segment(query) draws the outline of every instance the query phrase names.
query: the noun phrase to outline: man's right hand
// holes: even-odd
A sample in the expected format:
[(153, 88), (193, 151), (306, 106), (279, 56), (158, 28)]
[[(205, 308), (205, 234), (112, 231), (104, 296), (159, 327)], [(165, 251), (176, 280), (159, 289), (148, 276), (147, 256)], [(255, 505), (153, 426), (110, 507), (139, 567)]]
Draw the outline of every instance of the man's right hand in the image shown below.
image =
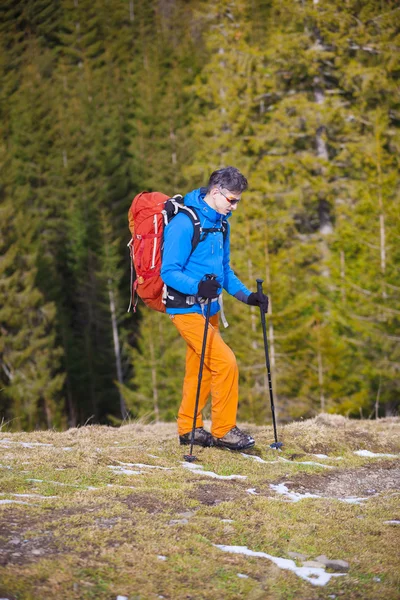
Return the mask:
[(197, 292), (198, 297), (208, 299), (213, 299), (218, 297), (219, 295), (218, 291), (221, 285), (214, 279), (206, 279), (208, 280), (203, 280), (199, 283), (198, 288), (198, 294)]

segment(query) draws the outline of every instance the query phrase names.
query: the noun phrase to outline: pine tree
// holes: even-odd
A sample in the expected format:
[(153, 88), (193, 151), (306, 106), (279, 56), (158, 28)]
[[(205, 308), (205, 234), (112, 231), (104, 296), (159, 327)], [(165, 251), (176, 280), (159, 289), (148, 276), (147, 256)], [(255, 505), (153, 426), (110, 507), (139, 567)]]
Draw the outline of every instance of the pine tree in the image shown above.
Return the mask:
[(62, 351), (56, 346), (54, 331), (55, 307), (49, 303), (44, 303), (42, 295), (36, 285), (36, 254), (32, 247), (32, 228), (22, 212), (16, 213), (11, 201), (4, 201), (1, 207), (0, 247), (2, 256), (0, 263), (0, 354), (1, 410), (3, 419), (11, 419), (13, 427), (17, 429), (33, 429), (39, 427), (60, 427), (64, 425), (63, 402), (60, 393), (63, 384), (64, 376), (59, 370)]

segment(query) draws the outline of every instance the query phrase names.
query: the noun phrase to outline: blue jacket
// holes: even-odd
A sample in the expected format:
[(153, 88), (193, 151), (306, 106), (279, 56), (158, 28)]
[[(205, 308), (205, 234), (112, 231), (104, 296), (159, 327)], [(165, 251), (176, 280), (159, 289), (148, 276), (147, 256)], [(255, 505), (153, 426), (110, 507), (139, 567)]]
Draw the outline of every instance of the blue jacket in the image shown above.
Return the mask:
[[(246, 302), (247, 298), (251, 293), (238, 278), (230, 267), (230, 228), (228, 223), (228, 231), (224, 242), (223, 232), (213, 232), (208, 234), (205, 240), (199, 243), (195, 250), (191, 254), (194, 229), (191, 220), (184, 213), (178, 213), (164, 229), (164, 242), (161, 277), (166, 285), (186, 295), (196, 295), (199, 283), (206, 274), (212, 273), (216, 274), (221, 287), (241, 301)], [(204, 202), (205, 188), (199, 188), (186, 195), (184, 199), (184, 204), (195, 208), (203, 228), (221, 227), (222, 216)], [(203, 313), (200, 304), (196, 303), (186, 308), (167, 308), (168, 314)], [(220, 310), (219, 301), (211, 302), (211, 317)]]

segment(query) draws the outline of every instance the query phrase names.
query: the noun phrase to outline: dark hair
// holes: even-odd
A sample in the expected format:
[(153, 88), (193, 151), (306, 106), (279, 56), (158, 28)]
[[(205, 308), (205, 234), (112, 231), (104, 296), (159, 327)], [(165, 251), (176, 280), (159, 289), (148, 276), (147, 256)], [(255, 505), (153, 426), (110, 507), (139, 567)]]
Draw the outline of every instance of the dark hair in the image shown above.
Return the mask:
[(240, 172), (237, 168), (230, 166), (214, 171), (210, 176), (207, 189), (208, 192), (214, 187), (224, 188), (232, 192), (241, 193), (247, 189), (248, 185), (248, 181)]

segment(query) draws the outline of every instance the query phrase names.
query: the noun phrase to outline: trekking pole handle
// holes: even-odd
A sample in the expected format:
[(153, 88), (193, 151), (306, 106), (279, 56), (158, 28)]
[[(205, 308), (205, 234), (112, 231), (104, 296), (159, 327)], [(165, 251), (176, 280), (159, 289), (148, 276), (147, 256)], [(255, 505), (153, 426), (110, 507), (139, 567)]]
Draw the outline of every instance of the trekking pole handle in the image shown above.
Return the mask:
[(257, 284), (257, 292), (259, 292), (263, 293), (263, 289), (262, 286), (264, 280), (262, 279), (257, 278), (256, 280)]

